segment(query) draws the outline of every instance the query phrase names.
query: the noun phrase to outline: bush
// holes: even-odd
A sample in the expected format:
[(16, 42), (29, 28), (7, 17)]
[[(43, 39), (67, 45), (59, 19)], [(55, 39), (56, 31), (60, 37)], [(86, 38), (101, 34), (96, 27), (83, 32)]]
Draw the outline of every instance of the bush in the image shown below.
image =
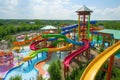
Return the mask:
[(50, 80), (61, 80), (63, 78), (61, 77), (60, 64), (57, 62), (59, 61), (55, 61), (51, 63), (48, 69), (48, 71), (50, 75)]
[(18, 75), (14, 76), (16, 77), (11, 77), (10, 80), (22, 80), (22, 77)]

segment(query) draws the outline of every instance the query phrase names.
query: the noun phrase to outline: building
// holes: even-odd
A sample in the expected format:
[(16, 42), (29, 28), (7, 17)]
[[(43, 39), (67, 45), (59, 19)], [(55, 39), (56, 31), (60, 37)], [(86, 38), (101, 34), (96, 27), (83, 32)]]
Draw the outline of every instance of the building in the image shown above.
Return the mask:
[(107, 29), (102, 29), (104, 30), (99, 30), (98, 33), (99, 34), (103, 36), (103, 42), (109, 42), (110, 43), (112, 39), (114, 39), (116, 43), (119, 39), (120, 41), (120, 30)]

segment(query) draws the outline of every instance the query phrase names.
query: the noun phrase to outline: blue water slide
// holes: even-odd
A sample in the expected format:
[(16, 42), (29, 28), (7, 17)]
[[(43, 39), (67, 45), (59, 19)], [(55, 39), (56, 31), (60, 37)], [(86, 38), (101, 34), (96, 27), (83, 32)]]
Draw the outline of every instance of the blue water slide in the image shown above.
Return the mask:
[(63, 31), (70, 29), (77, 28), (78, 26), (78, 24), (76, 24), (74, 25), (61, 28), (62, 32)]
[(93, 25), (97, 23), (97, 21), (93, 20), (95, 21), (90, 21), (90, 24), (94, 24)]
[(68, 34), (68, 33), (72, 32), (72, 30), (68, 30), (68, 31), (61, 32), (62, 35)]
[(22, 63), (22, 64), (16, 67), (12, 68), (7, 72), (3, 78), (3, 80), (5, 80), (8, 74), (12, 71), (21, 67), (24, 63)]
[(83, 45), (83, 42), (82, 41), (78, 42), (71, 39), (68, 39), (67, 37), (66, 41), (73, 44), (78, 45)]

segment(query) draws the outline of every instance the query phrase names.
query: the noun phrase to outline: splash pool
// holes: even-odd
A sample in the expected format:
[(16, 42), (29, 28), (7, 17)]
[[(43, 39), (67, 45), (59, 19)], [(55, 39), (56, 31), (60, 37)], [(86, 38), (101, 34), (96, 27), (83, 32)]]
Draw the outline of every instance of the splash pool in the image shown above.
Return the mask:
[[(19, 66), (13, 68), (8, 71), (3, 80), (10, 80), (10, 77), (14, 76), (13, 77), (16, 75), (20, 75), (22, 78), (22, 80), (36, 80), (36, 78), (38, 74), (38, 72), (34, 66), (36, 63), (46, 59), (47, 57), (47, 53), (45, 52), (43, 53), (39, 53), (38, 55), (38, 59), (37, 57), (33, 58), (30, 62), (29, 60), (29, 65), (28, 62), (26, 62), (22, 64)], [(22, 50), (21, 53), (24, 57), (25, 56), (29, 54), (31, 50), (27, 49), (28, 50)]]

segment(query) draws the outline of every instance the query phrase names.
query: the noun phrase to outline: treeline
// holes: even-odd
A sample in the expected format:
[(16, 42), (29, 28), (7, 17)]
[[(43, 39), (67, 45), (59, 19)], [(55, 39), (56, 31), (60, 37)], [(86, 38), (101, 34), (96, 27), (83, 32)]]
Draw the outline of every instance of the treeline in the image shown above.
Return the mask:
[[(4, 38), (6, 36), (18, 33), (20, 32), (34, 30), (38, 30), (42, 27), (48, 25), (52, 25), (56, 27), (61, 27), (69, 25), (77, 24), (77, 20), (37, 20), (39, 19), (33, 20), (22, 20), (10, 19), (6, 20), (0, 19), (0, 40)], [(110, 29), (120, 30), (120, 21), (98, 21), (96, 25), (99, 26), (97, 25), (102, 25), (105, 27), (103, 28)]]
[(42, 27), (46, 25), (52, 25), (57, 27), (60, 26), (61, 27), (67, 25), (71, 25), (76, 23), (76, 21), (70, 20), (2, 20), (1, 18), (0, 23), (0, 40), (4, 38), (6, 36), (15, 34), (20, 32), (34, 30), (38, 30)]
[(109, 29), (120, 30), (120, 21), (99, 21), (98, 20), (97, 25), (103, 25), (105, 29)]

